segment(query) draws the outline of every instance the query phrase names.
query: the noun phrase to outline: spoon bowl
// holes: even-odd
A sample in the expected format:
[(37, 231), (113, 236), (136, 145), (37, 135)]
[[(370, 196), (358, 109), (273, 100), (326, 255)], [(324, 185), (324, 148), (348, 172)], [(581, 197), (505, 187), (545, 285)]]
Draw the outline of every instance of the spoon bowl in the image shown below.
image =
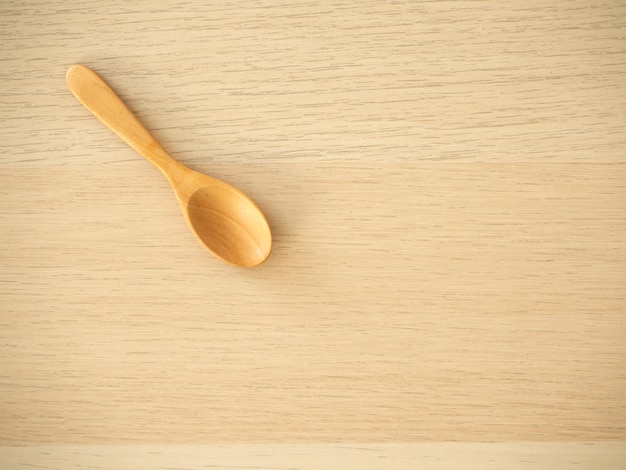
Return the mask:
[(216, 178), (191, 170), (175, 160), (143, 125), (118, 96), (99, 75), (84, 65), (74, 65), (68, 70), (66, 79), (68, 87), (80, 102), (100, 120), (140, 154), (153, 163), (166, 176), (175, 192), (180, 206), (190, 228), (204, 247), (219, 259), (236, 266), (251, 267), (262, 263), (269, 257), (272, 247), (272, 238), (269, 225), (261, 210), (249, 197), (236, 188)]
[(254, 202), (243, 193), (235, 188), (219, 180), (198, 173), (198, 180), (203, 179), (206, 185), (194, 184), (197, 188), (186, 201), (180, 201), (181, 207), (185, 205), (184, 213), (193, 232), (204, 246), (217, 257), (231, 264), (244, 267), (250, 267), (260, 264), (269, 256), (271, 249), (271, 239), (270, 230), (265, 218)]

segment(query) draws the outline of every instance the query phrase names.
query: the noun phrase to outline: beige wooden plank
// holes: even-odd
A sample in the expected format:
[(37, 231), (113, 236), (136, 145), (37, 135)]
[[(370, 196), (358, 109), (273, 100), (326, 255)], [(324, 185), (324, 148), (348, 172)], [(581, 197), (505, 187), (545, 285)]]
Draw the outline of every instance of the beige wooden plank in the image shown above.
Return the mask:
[(3, 310), (0, 319), (0, 436), (3, 444), (140, 442), (151, 443), (375, 441), (402, 442), (441, 440), (582, 440), (623, 439), (626, 434), (626, 348), (624, 322), (626, 259), (626, 166), (613, 164), (422, 163), (374, 165), (293, 163), (283, 172), (280, 165), (215, 167), (218, 175), (248, 191), (268, 214), (275, 236), (275, 251), (267, 263), (252, 271), (228, 267), (206, 254), (188, 231), (164, 179), (145, 161), (92, 168), (15, 166), (1, 172), (0, 295)]
[(218, 469), (300, 469), (355, 468), (362, 469), (425, 468), (431, 470), (447, 470), (454, 468), (479, 469), (483, 470), (504, 468), (515, 470), (534, 468), (548, 468), (552, 470), (581, 469), (621, 470), (626, 459), (626, 443), (620, 442), (525, 443), (431, 443), (409, 444), (319, 444), (297, 445), (279, 444), (263, 445), (165, 446), (66, 446), (0, 447), (0, 460), (9, 468), (29, 468), (66, 470), (78, 468), (133, 470), (147, 469), (155, 470), (176, 468), (182, 470), (213, 468)]
[(193, 163), (327, 161), (402, 161), (454, 159), (481, 161), (624, 161), (626, 100), (626, 3), (616, 0), (528, 2), (409, 2), (348, 1), (328, 3), (304, 1), (242, 2), (233, 0), (164, 3), (153, 0), (134, 2), (80, 0), (70, 6), (59, 0), (27, 0), (0, 4), (0, 103), (1, 164), (47, 165), (100, 163), (130, 158), (75, 101), (63, 84), (66, 69), (75, 62), (84, 62), (103, 74), (175, 154)]

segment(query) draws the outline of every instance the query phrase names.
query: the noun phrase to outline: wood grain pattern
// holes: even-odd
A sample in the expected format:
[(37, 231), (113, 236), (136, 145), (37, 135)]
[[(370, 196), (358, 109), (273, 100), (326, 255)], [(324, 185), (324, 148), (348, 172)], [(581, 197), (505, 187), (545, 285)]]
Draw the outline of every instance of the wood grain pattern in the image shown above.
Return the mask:
[[(135, 166), (104, 165), (91, 178), (82, 169), (13, 167), (1, 184), (17, 202), (30, 198), (31, 210), (3, 213), (5, 274), (2, 369), (10, 387), (4, 389), (4, 403), (14, 413), (2, 433), (11, 444), (26, 439), (36, 442), (155, 440), (166, 434), (171, 441), (347, 440), (401, 441), (475, 438), (480, 440), (569, 438), (602, 439), (624, 436), (624, 311), (626, 165), (609, 164), (409, 164), (359, 168), (344, 165), (334, 173), (327, 164), (292, 164), (286, 173), (229, 165), (238, 186), (257, 175), (283, 189), (260, 197), (275, 234), (275, 252), (265, 265), (246, 273), (226, 269), (193, 243), (167, 187), (146, 184), (149, 163)], [(73, 425), (51, 433), (61, 415)]]
[[(205, 2), (143, 0), (130, 5), (114, 1), (79, 0), (70, 7), (59, 1), (28, 0), (2, 3), (0, 36), (2, 57), (4, 131), (11, 134), (11, 149), (4, 158), (11, 162), (79, 166), (133, 158), (95, 124), (85, 120), (81, 110), (68, 106), (63, 78), (68, 67), (78, 61), (107, 72), (113, 87), (173, 154), (189, 163), (291, 163), (297, 160), (376, 162), (452, 159), (489, 160), (623, 161), (626, 138), (623, 131), (626, 63), (625, 29), (626, 5), (619, 1), (600, 1), (591, 6), (587, 0), (539, 2), (398, 2), (350, 1), (329, 3), (302, 1), (246, 2), (227, 0)], [(57, 149), (62, 159), (50, 157), (50, 149)], [(46, 133), (32, 133), (31, 128), (46, 129)]]
[[(492, 441), (513, 447), (509, 468), (529, 449), (524, 442), (564, 442), (589, 461), (587, 442), (606, 450), (612, 469), (626, 439), (626, 96), (626, 5), (619, 1), (308, 2), (154, 1), (129, 2), (81, 0), (70, 5), (59, 1), (30, 0), (0, 3), (0, 445), (31, 446), (26, 461), (49, 468), (76, 466), (110, 444), (266, 445), (294, 443), (287, 455), (315, 454), (322, 443), (363, 443), (363, 459), (379, 444)], [(267, 216), (274, 235), (274, 253), (262, 267), (243, 272), (215, 261), (192, 239), (166, 179), (78, 106), (65, 84), (65, 70), (76, 62), (101, 70), (135, 113), (176, 158), (192, 168), (227, 181), (252, 196)], [(75, 458), (45, 462), (40, 446), (78, 445)], [(495, 443), (483, 461), (505, 458)], [(431, 450), (413, 450), (414, 459), (428, 461)], [(390, 460), (408, 455), (402, 450), (385, 454)], [(8, 446), (0, 455), (17, 455)]]
[(462, 465), (466, 469), (497, 470), (504, 466), (508, 469), (549, 468), (553, 470), (586, 469), (620, 469), (626, 458), (626, 445), (613, 442), (561, 442), (557, 443), (431, 443), (409, 444), (324, 444), (290, 445), (281, 444), (190, 446), (136, 446), (130, 445), (108, 446), (66, 446), (0, 447), (0, 461), (5, 462), (8, 468), (44, 468), (64, 470), (70, 468), (80, 468), (132, 470), (169, 470), (173, 468), (183, 470), (208, 468), (225, 469), (259, 469), (290, 470), (296, 468), (306, 470), (335, 467), (380, 470), (395, 468), (427, 468), (431, 470), (448, 470)]

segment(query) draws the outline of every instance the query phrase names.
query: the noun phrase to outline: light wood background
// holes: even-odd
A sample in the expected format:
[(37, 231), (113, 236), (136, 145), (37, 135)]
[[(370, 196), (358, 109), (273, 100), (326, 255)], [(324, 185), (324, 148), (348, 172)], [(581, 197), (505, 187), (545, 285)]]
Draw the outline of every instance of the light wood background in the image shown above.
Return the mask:
[[(3, 0), (0, 4), (0, 440), (0, 460), (8, 468), (36, 465), (45, 468), (136, 468), (141, 461), (154, 468), (218, 466), (247, 468), (446, 467), (468, 462), (498, 468), (543, 464), (558, 468), (625, 468), (626, 456), (626, 3), (619, 1), (429, 1), (260, 2)], [(255, 199), (267, 215), (274, 233), (274, 253), (262, 267), (242, 271), (217, 262), (195, 241), (164, 178), (79, 105), (64, 84), (66, 69), (81, 62), (100, 72), (179, 161), (238, 186)]]

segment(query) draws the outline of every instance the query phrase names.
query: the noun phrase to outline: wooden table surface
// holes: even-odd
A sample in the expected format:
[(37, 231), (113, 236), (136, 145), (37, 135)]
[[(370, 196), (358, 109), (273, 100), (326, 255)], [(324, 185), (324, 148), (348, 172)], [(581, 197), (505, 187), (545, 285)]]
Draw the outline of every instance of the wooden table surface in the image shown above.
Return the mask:
[[(383, 468), (626, 468), (626, 4), (622, 1), (341, 1), (219, 1), (7, 0), (0, 3), (0, 458), (2, 468)], [(207, 254), (188, 229), (164, 177), (88, 113), (65, 87), (65, 71), (76, 62), (100, 72), (174, 156), (191, 168), (225, 179), (253, 197), (267, 215), (274, 234), (274, 253), (263, 266), (247, 270), (227, 266)]]

